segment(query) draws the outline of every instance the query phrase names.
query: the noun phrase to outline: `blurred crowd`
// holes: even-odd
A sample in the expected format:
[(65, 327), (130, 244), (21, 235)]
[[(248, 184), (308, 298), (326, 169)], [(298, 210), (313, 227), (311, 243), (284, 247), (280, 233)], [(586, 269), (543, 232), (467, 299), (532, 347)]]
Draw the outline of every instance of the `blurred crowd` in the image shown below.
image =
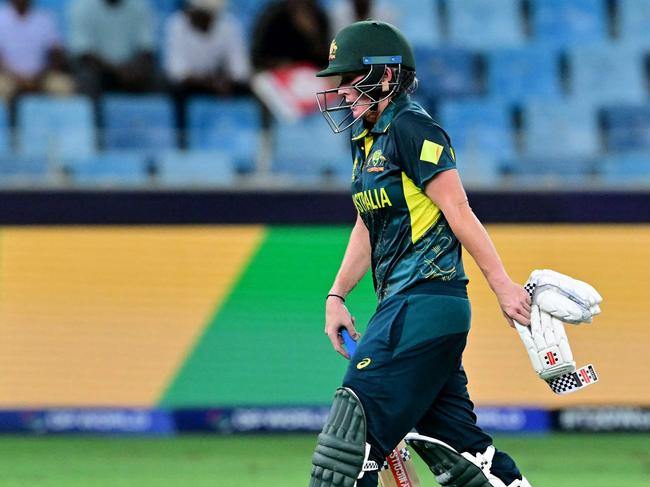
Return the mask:
[[(146, 93), (166, 91), (180, 104), (177, 113), (179, 126), (183, 125), (183, 111), (180, 107), (188, 96), (202, 94), (234, 96), (251, 94), (249, 83), (252, 69), (269, 68), (290, 62), (309, 62), (319, 67), (325, 60), (330, 34), (330, 19), (315, 0), (285, 0), (269, 4), (259, 13), (251, 40), (238, 18), (227, 10), (226, 0), (178, 0), (178, 9), (166, 17), (159, 27), (156, 22), (160, 14), (148, 0), (69, 0), (63, 18), (68, 27), (65, 38), (57, 22), (61, 16), (34, 0), (6, 0), (0, 7), (0, 96), (13, 106), (16, 99), (23, 94), (44, 93), (59, 95), (81, 93), (96, 99), (106, 92)], [(366, 17), (371, 11), (371, 0), (352, 1), (347, 9), (336, 8), (336, 21), (339, 25), (353, 19), (353, 9), (357, 16)]]
[[(266, 105), (258, 103), (257, 73), (301, 63), (319, 68), (326, 64), (330, 38), (351, 21), (372, 18), (388, 21), (402, 29), (414, 45), (421, 85), (415, 96), (451, 134), (468, 178), (478, 184), (501, 184), (511, 174), (537, 182), (541, 167), (551, 173), (571, 168), (578, 184), (611, 165), (614, 177), (625, 163), (628, 182), (650, 179), (650, 34), (650, 0), (229, 0), (0, 0), (0, 176), (26, 168), (19, 155), (74, 160), (88, 152), (135, 149), (152, 158), (163, 149), (218, 150), (226, 153), (237, 173), (260, 169), (260, 154), (266, 153), (268, 173), (335, 172), (343, 184), (348, 178), (345, 138), (330, 138), (319, 115), (304, 117), (298, 125), (274, 118)], [(310, 151), (314, 138), (328, 140), (318, 152)], [(149, 142), (135, 131), (151, 126)], [(107, 135), (111, 122), (120, 137)], [(45, 108), (57, 116), (38, 118)], [(168, 126), (176, 135), (164, 138)], [(145, 114), (140, 107), (158, 107)], [(36, 100), (38, 94), (48, 95), (48, 100)], [(86, 127), (94, 119), (95, 131)], [(56, 100), (68, 100), (62, 108)], [(310, 166), (303, 164), (309, 152)], [(138, 95), (138, 100), (120, 95)]]

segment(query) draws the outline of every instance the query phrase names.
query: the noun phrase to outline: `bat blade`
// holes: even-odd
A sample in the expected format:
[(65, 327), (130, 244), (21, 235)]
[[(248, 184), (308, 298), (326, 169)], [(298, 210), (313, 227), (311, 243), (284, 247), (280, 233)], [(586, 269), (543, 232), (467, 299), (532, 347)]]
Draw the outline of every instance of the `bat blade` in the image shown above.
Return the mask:
[[(385, 462), (379, 472), (379, 482), (382, 487), (422, 487), (416, 472), (415, 466), (404, 440), (402, 440), (392, 452), (386, 457)], [(356, 341), (351, 337), (347, 329), (342, 328), (340, 332), (348, 353), (352, 356), (356, 348)]]
[(403, 439), (398, 445), (386, 458), (386, 466), (389, 468), (383, 468), (379, 474), (380, 482), (383, 487), (420, 487), (419, 479), (416, 472), (414, 463), (410, 457), (410, 453)]

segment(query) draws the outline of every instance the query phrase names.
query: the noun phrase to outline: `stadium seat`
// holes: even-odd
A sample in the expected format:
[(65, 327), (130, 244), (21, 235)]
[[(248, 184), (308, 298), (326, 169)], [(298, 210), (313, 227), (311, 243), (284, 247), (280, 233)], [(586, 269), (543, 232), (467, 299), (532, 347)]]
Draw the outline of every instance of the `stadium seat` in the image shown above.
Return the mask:
[(109, 150), (138, 150), (150, 153), (176, 148), (176, 135), (174, 127), (174, 111), (172, 102), (168, 97), (157, 95), (105, 95), (101, 102), (102, 117), (104, 132), (104, 145)]
[(307, 181), (316, 182), (328, 176), (342, 183), (350, 183), (351, 165), (350, 145), (349, 138), (343, 135), (333, 133), (321, 115), (317, 113), (309, 116), (295, 123), (285, 122), (277, 122), (274, 128), (274, 144), (272, 162), (272, 168), (274, 173), (298, 178)]
[(35, 183), (40, 184), (48, 182), (50, 175), (46, 157), (4, 153), (0, 153), (0, 185), (29, 184)]
[(524, 109), (525, 141), (525, 154), (533, 158), (540, 157), (587, 157), (595, 155), (600, 150), (600, 144), (597, 126), (596, 110), (592, 104), (577, 102), (558, 103), (554, 100), (546, 101), (539, 100), (528, 103)]
[(10, 148), (10, 139), (8, 113), (7, 107), (5, 103), (0, 102), (0, 155), (9, 152)]
[(247, 172), (254, 170), (260, 142), (261, 126), (261, 116), (259, 104), (254, 99), (238, 99), (234, 100), (202, 97), (197, 97), (189, 100), (187, 104), (188, 144), (190, 149), (197, 150), (214, 150), (226, 152), (233, 160), (238, 171)]
[(72, 157), (66, 161), (66, 169), (73, 184), (88, 185), (103, 185), (116, 186), (145, 185), (149, 179), (149, 158), (141, 152), (121, 151), (107, 151), (88, 157)]
[(650, 184), (650, 152), (643, 152), (609, 156), (603, 161), (602, 171), (603, 181), (608, 184), (630, 186), (638, 187), (647, 189)]
[(597, 160), (592, 157), (541, 156), (539, 157), (521, 157), (502, 162), (502, 169), (508, 174), (511, 183), (518, 185), (530, 185), (540, 188), (547, 186), (552, 189), (567, 183), (577, 185), (586, 183), (597, 172)]
[(520, 8), (520, 3), (510, 0), (454, 0), (446, 2), (449, 19), (449, 40), (455, 45), (480, 49), (520, 45), (524, 42), (523, 23)]
[(158, 160), (158, 181), (161, 185), (200, 186), (225, 186), (234, 184), (236, 173), (235, 168), (231, 159), (226, 153), (215, 151), (175, 151), (161, 154)]
[(618, 34), (622, 41), (627, 42), (633, 42), (646, 48), (650, 47), (650, 37), (648, 34), (650, 23), (650, 0), (618, 0)]
[(96, 147), (96, 131), (94, 123), (93, 109), (91, 101), (85, 97), (75, 96), (60, 98), (41, 95), (29, 95), (18, 98), (17, 109), (18, 143), (19, 151), (24, 154), (35, 155), (47, 155), (52, 158), (57, 159), (73, 156), (93, 154)]
[(528, 47), (517, 49), (499, 49), (492, 51), (488, 54), (488, 91), (492, 97), (515, 102), (520, 102), (535, 98), (551, 98), (560, 96), (561, 92), (558, 54), (553, 48)]
[(493, 188), (499, 185), (503, 177), (503, 170), (500, 158), (490, 154), (486, 154), (475, 150), (466, 150), (460, 153), (457, 152), (457, 169), (465, 187), (471, 189)]
[(575, 47), (569, 51), (571, 90), (572, 96), (602, 104), (610, 102), (637, 102), (646, 99), (646, 92), (642, 56), (638, 47), (613, 44), (596, 44), (592, 45)]
[(451, 98), (478, 95), (481, 88), (478, 73), (478, 57), (475, 52), (460, 48), (428, 48), (420, 46), (415, 49), (415, 54), (418, 76), (420, 83), (417, 93), (432, 102), (440, 98)]
[(391, 2), (387, 2), (396, 13), (397, 17), (395, 21), (396, 26), (404, 33), (413, 46), (432, 46), (438, 44), (441, 38), (440, 27), (437, 4), (436, 0), (392, 0)]
[(511, 114), (508, 104), (493, 100), (473, 100), (455, 101), (442, 104), (440, 112), (440, 124), (449, 134), (460, 165), (469, 160), (485, 161), (492, 166), (496, 168), (496, 160), (512, 157), (515, 152)]
[(534, 38), (543, 43), (561, 47), (604, 40), (607, 35), (607, 29), (605, 0), (532, 0), (532, 22)]
[(643, 150), (650, 150), (650, 105), (645, 104), (643, 105), (628, 105), (610, 106), (603, 109), (603, 122), (605, 133), (605, 146), (609, 151), (620, 152), (625, 152)]

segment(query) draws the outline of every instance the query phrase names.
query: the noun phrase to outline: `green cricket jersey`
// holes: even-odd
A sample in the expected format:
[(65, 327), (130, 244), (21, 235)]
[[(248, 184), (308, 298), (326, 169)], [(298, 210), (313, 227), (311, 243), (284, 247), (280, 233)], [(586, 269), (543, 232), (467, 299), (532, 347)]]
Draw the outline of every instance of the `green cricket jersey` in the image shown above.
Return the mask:
[(448, 136), (417, 103), (411, 101), (409, 95), (400, 95), (385, 109), (372, 129), (365, 128), (361, 119), (352, 128), (351, 142), (353, 159), (352, 182), (353, 203), (369, 231), (372, 253), (371, 257), (374, 286), (379, 301), (421, 283), (429, 281), (467, 283), (461, 257), (461, 246), (440, 210), (424, 192), (425, 185), (438, 173), (456, 167), (455, 156)]

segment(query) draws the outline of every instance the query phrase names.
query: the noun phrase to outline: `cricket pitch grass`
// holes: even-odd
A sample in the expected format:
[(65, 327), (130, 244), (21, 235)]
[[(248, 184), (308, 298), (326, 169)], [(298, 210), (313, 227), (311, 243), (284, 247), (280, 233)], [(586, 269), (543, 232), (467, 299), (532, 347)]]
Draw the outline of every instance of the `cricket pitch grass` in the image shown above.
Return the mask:
[[(311, 454), (315, 443), (316, 435), (270, 435), (266, 436), (187, 436), (172, 438), (24, 437), (0, 436), (0, 486), (7, 487), (229, 487), (307, 487)], [(534, 487), (650, 487), (650, 434), (580, 434), (566, 435), (556, 434), (545, 436), (498, 436), (494, 439), (497, 447), (511, 453)], [(420, 459), (415, 459), (423, 486), (437, 486)]]

